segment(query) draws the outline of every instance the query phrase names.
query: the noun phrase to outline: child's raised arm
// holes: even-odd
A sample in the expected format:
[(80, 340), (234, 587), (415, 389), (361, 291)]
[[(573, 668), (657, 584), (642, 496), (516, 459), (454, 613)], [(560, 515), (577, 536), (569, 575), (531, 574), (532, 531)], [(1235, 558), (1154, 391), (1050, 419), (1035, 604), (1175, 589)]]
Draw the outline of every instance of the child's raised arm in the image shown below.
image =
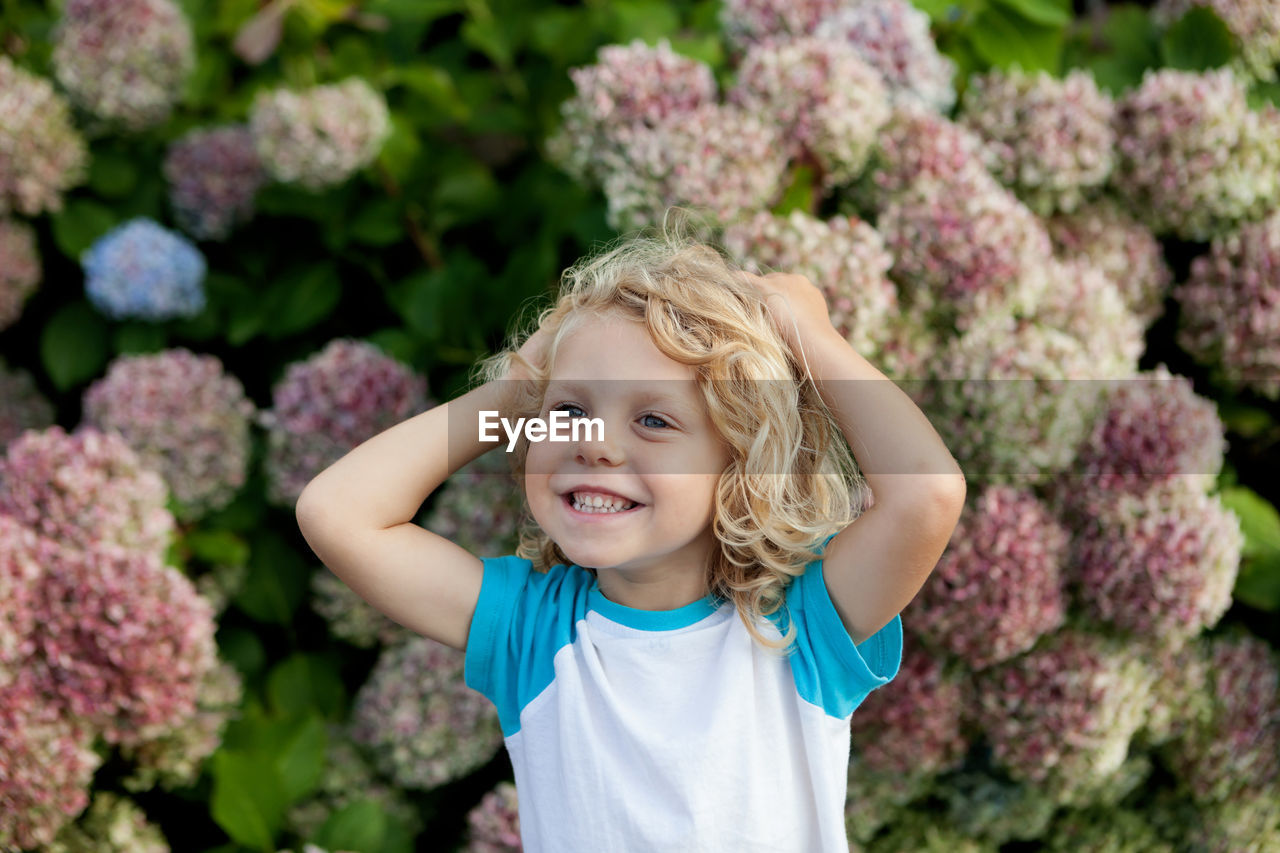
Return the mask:
[(427, 497), (456, 471), (496, 445), (479, 441), (479, 428), (463, 429), (464, 424), (477, 425), (481, 410), (506, 412), (508, 384), (514, 380), (488, 383), (404, 421), (362, 443), (310, 481), (298, 498), (295, 511), (301, 534), (324, 564), (370, 604), (402, 626), (463, 651), (482, 584), (482, 560), (449, 540), (424, 529), (411, 521)]

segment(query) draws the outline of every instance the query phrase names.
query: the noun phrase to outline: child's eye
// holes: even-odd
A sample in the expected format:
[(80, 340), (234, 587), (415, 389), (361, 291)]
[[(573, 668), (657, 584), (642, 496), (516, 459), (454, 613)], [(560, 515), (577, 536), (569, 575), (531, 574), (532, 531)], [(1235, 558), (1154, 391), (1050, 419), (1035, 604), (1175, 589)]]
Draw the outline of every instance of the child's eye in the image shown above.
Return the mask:
[[(656, 421), (664, 427), (667, 426), (666, 422), (661, 418), (657, 416), (651, 414), (647, 414), (642, 416), (642, 420), (647, 419), (651, 419)], [(653, 427), (656, 428), (661, 428), (659, 427)]]
[(585, 416), (585, 413), (582, 409), (571, 403), (563, 403), (553, 407), (552, 411), (562, 411), (573, 410), (580, 413), (580, 415), (570, 415), (573, 417)]

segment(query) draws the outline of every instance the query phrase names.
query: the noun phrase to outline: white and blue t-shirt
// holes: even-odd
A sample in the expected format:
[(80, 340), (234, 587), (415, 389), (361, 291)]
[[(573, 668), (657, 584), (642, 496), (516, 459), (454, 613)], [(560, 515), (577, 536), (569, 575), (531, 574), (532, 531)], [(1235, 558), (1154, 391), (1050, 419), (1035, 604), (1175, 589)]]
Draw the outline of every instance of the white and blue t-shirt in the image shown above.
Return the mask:
[[(670, 852), (848, 853), (844, 816), (851, 737), (850, 717), (871, 690), (891, 682), (900, 667), (903, 635), (900, 614), (858, 646), (851, 641), (826, 590), (819, 558), (787, 588), (787, 602), (798, 632), (791, 656), (770, 656), (748, 633), (732, 602), (707, 597), (675, 610), (649, 612), (605, 599), (594, 576), (582, 567), (557, 565), (540, 574), (526, 558), (484, 558), (483, 581), (465, 653), (465, 683), (495, 703), (515, 775), (523, 849), (528, 853)], [(777, 640), (788, 623), (785, 607), (758, 623), (763, 634)]]

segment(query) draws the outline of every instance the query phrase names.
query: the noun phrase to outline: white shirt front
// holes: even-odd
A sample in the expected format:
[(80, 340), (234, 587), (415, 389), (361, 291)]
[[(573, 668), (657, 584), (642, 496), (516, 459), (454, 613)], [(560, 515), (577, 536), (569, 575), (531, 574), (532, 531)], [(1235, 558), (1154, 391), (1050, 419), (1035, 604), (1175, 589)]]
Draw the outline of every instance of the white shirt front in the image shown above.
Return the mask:
[(626, 607), (604, 598), (594, 577), (582, 567), (558, 565), (538, 574), (526, 558), (485, 558), (482, 586), (466, 649), (465, 682), (495, 703), (515, 774), (523, 848), (528, 853), (635, 851), (848, 853), (844, 817), (852, 713), (869, 692), (895, 678), (901, 661), (902, 629), (900, 615), (856, 647), (836, 614), (815, 559), (787, 590), (787, 608), (758, 623), (765, 636), (780, 638), (789, 618), (795, 618), (798, 633), (791, 656), (775, 657), (753, 640), (731, 602), (706, 598), (674, 611), (648, 611)]

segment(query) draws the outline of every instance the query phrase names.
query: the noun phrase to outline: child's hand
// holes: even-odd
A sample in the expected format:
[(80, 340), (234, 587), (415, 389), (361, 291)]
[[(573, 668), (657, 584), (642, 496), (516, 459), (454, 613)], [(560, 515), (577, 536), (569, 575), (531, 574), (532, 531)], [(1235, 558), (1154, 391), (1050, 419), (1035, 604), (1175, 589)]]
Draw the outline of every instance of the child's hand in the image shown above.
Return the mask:
[(761, 293), (769, 309), (774, 325), (797, 358), (801, 359), (800, 341), (811, 340), (816, 336), (834, 331), (825, 297), (820, 289), (802, 275), (775, 272), (762, 277), (749, 273), (745, 274)]
[[(545, 368), (546, 349), (549, 341), (549, 336), (543, 328), (539, 328), (527, 339), (516, 353), (523, 358), (540, 369)], [(524, 367), (513, 359), (507, 374), (507, 379), (528, 379), (532, 378)]]

